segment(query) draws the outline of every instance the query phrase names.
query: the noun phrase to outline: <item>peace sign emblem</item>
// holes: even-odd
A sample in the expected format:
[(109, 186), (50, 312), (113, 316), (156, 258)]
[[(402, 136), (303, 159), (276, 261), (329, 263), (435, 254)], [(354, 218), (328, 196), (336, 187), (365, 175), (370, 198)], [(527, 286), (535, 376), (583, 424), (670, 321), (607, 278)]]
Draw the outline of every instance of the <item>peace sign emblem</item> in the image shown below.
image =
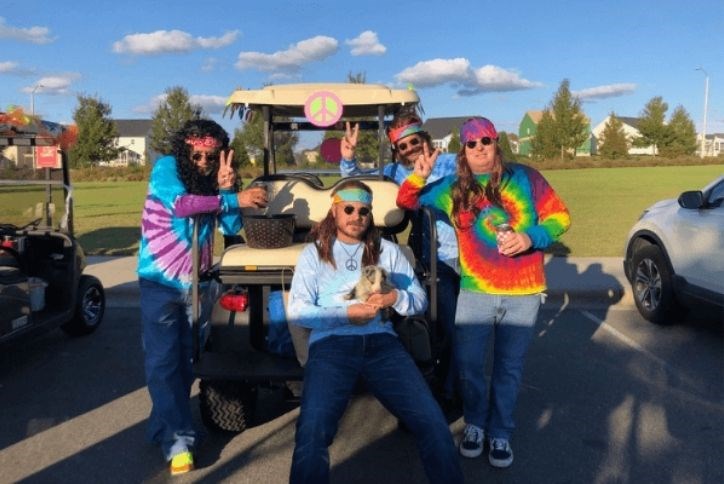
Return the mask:
[(306, 100), (304, 110), (306, 118), (315, 126), (326, 127), (333, 125), (342, 117), (343, 109), (343, 104), (337, 95), (329, 91), (318, 91), (311, 94)]

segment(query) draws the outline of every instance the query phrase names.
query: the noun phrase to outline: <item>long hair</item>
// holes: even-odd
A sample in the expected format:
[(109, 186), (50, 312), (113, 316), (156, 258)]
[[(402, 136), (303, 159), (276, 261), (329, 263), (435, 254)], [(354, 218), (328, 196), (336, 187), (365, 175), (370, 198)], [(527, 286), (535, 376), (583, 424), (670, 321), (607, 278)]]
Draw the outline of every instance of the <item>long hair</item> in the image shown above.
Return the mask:
[(480, 210), (479, 204), (484, 199), (495, 205), (502, 206), (502, 200), (500, 192), (502, 179), (505, 167), (500, 146), (496, 143), (494, 163), (488, 183), (483, 187), (477, 181), (469, 166), (465, 152), (465, 143), (457, 154), (457, 178), (452, 187), (452, 216), (454, 225), (460, 229), (467, 229), (470, 225), (463, 222), (460, 216), (462, 212), (471, 212), (474, 220)]
[[(216, 139), (220, 144), (220, 151), (228, 151), (229, 138), (225, 130), (218, 124), (212, 120), (200, 119), (195, 119), (186, 122), (180, 130), (175, 133), (171, 141), (171, 153), (177, 161), (178, 174), (189, 193), (200, 195), (210, 195), (217, 194), (219, 190), (217, 176), (219, 165), (218, 158), (209, 165), (211, 169), (207, 175), (200, 173), (191, 157), (192, 149), (190, 145), (186, 143), (187, 139), (193, 137), (203, 137), (210, 136)], [(234, 189), (238, 190), (240, 180), (236, 179)], [(232, 167), (236, 170), (236, 162), (232, 161)]]
[[(413, 109), (405, 109), (407, 110), (402, 110), (395, 115), (386, 131), (389, 138), (389, 131), (414, 123), (422, 124), (422, 120)], [(432, 151), (432, 140), (430, 135), (425, 131), (421, 131), (416, 133), (427, 145), (429, 150)], [(398, 154), (394, 143), (390, 142), (391, 156), (392, 160), (404, 163), (398, 158)]]
[[(332, 247), (336, 238), (337, 230), (336, 221), (332, 213), (331, 207), (326, 216), (319, 224), (314, 227), (310, 233), (310, 237), (314, 242), (318, 252), (320, 259), (328, 263), (336, 269), (336, 264), (333, 257)], [(362, 266), (371, 265), (375, 265), (379, 262), (380, 248), (380, 234), (374, 223), (373, 215), (371, 211), (369, 215), (369, 225), (362, 237), (362, 241), (364, 245), (364, 249), (362, 257)], [(339, 191), (348, 188), (358, 188), (372, 194), (372, 190), (365, 184), (358, 180), (345, 180), (338, 185), (331, 194), (332, 198)]]

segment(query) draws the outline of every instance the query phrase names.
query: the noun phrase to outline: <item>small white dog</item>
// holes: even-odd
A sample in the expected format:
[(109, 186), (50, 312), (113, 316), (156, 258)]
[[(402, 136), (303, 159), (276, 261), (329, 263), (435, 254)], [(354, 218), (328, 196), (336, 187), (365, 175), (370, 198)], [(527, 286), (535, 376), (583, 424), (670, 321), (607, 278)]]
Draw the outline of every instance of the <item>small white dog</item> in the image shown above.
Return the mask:
[[(387, 271), (383, 268), (378, 266), (369, 265), (362, 268), (360, 279), (351, 291), (343, 297), (347, 300), (355, 299), (361, 302), (365, 302), (371, 294), (376, 293), (386, 294), (396, 288), (388, 281), (389, 275)], [(383, 309), (382, 316), (383, 320), (389, 320), (393, 309), (388, 307)]]

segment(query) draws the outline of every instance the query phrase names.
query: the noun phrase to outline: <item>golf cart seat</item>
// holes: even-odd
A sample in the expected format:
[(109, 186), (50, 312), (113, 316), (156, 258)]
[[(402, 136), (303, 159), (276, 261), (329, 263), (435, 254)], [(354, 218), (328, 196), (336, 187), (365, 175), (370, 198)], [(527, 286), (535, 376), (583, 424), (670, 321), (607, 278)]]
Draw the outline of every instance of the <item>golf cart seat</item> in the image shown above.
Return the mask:
[[(307, 180), (290, 174), (256, 178), (255, 182), (262, 182), (266, 185), (270, 203), (266, 209), (256, 209), (246, 208), (242, 210), (242, 217), (252, 215), (270, 215), (293, 214), (295, 218), (295, 231), (294, 242), (288, 247), (269, 249), (252, 248), (245, 244), (240, 244), (229, 247), (222, 255), (220, 265), (222, 273), (238, 269), (255, 267), (259, 270), (271, 270), (294, 267), (306, 242), (306, 236), (314, 225), (325, 218), (331, 205), (331, 194), (338, 183), (325, 189), (314, 185)], [(394, 235), (404, 229), (407, 223), (407, 213), (396, 206), (396, 198), (399, 187), (391, 179), (369, 176), (355, 177), (371, 187), (373, 194), (373, 216), (377, 227), (386, 235)], [(411, 250), (405, 250), (406, 255), (414, 266), (414, 257)]]

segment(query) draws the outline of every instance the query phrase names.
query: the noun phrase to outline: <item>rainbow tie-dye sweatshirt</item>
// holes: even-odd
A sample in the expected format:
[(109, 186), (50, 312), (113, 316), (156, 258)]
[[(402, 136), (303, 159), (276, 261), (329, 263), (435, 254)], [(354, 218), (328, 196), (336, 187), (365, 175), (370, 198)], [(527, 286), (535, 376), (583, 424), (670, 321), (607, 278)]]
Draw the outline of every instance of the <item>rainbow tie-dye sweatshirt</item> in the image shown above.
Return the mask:
[[(474, 219), (465, 222), (466, 227), (456, 227), (461, 271), (461, 289), (481, 293), (505, 295), (522, 295), (540, 293), (546, 289), (544, 270), (544, 258), (542, 250), (558, 239), (570, 227), (570, 215), (564, 203), (538, 171), (525, 165), (509, 163), (502, 178), (501, 187), (502, 206), (493, 205), (486, 198), (477, 204), (480, 211)], [(399, 206), (406, 209), (417, 209), (421, 205), (427, 206), (452, 220), (452, 205), (451, 190), (457, 176), (449, 176), (426, 185), (423, 178), (412, 173), (401, 186), (397, 200)], [(521, 254), (511, 257), (500, 254), (497, 249), (495, 224), (508, 221), (516, 232), (525, 232), (532, 241), (532, 248)], [(475, 175), (479, 183), (484, 186), (489, 180), (489, 174)]]
[(242, 224), (236, 193), (232, 191), (223, 191), (218, 195), (203, 196), (189, 194), (178, 174), (175, 157), (167, 156), (156, 161), (151, 173), (148, 191), (144, 206), (141, 224), (141, 237), (137, 272), (139, 277), (185, 291), (189, 290), (191, 285), (192, 261), (191, 257), (193, 228), (195, 218), (199, 220), (199, 236), (200, 272), (210, 269), (213, 255), (213, 240), (214, 228), (217, 218), (223, 235), (232, 235), (238, 233)]

